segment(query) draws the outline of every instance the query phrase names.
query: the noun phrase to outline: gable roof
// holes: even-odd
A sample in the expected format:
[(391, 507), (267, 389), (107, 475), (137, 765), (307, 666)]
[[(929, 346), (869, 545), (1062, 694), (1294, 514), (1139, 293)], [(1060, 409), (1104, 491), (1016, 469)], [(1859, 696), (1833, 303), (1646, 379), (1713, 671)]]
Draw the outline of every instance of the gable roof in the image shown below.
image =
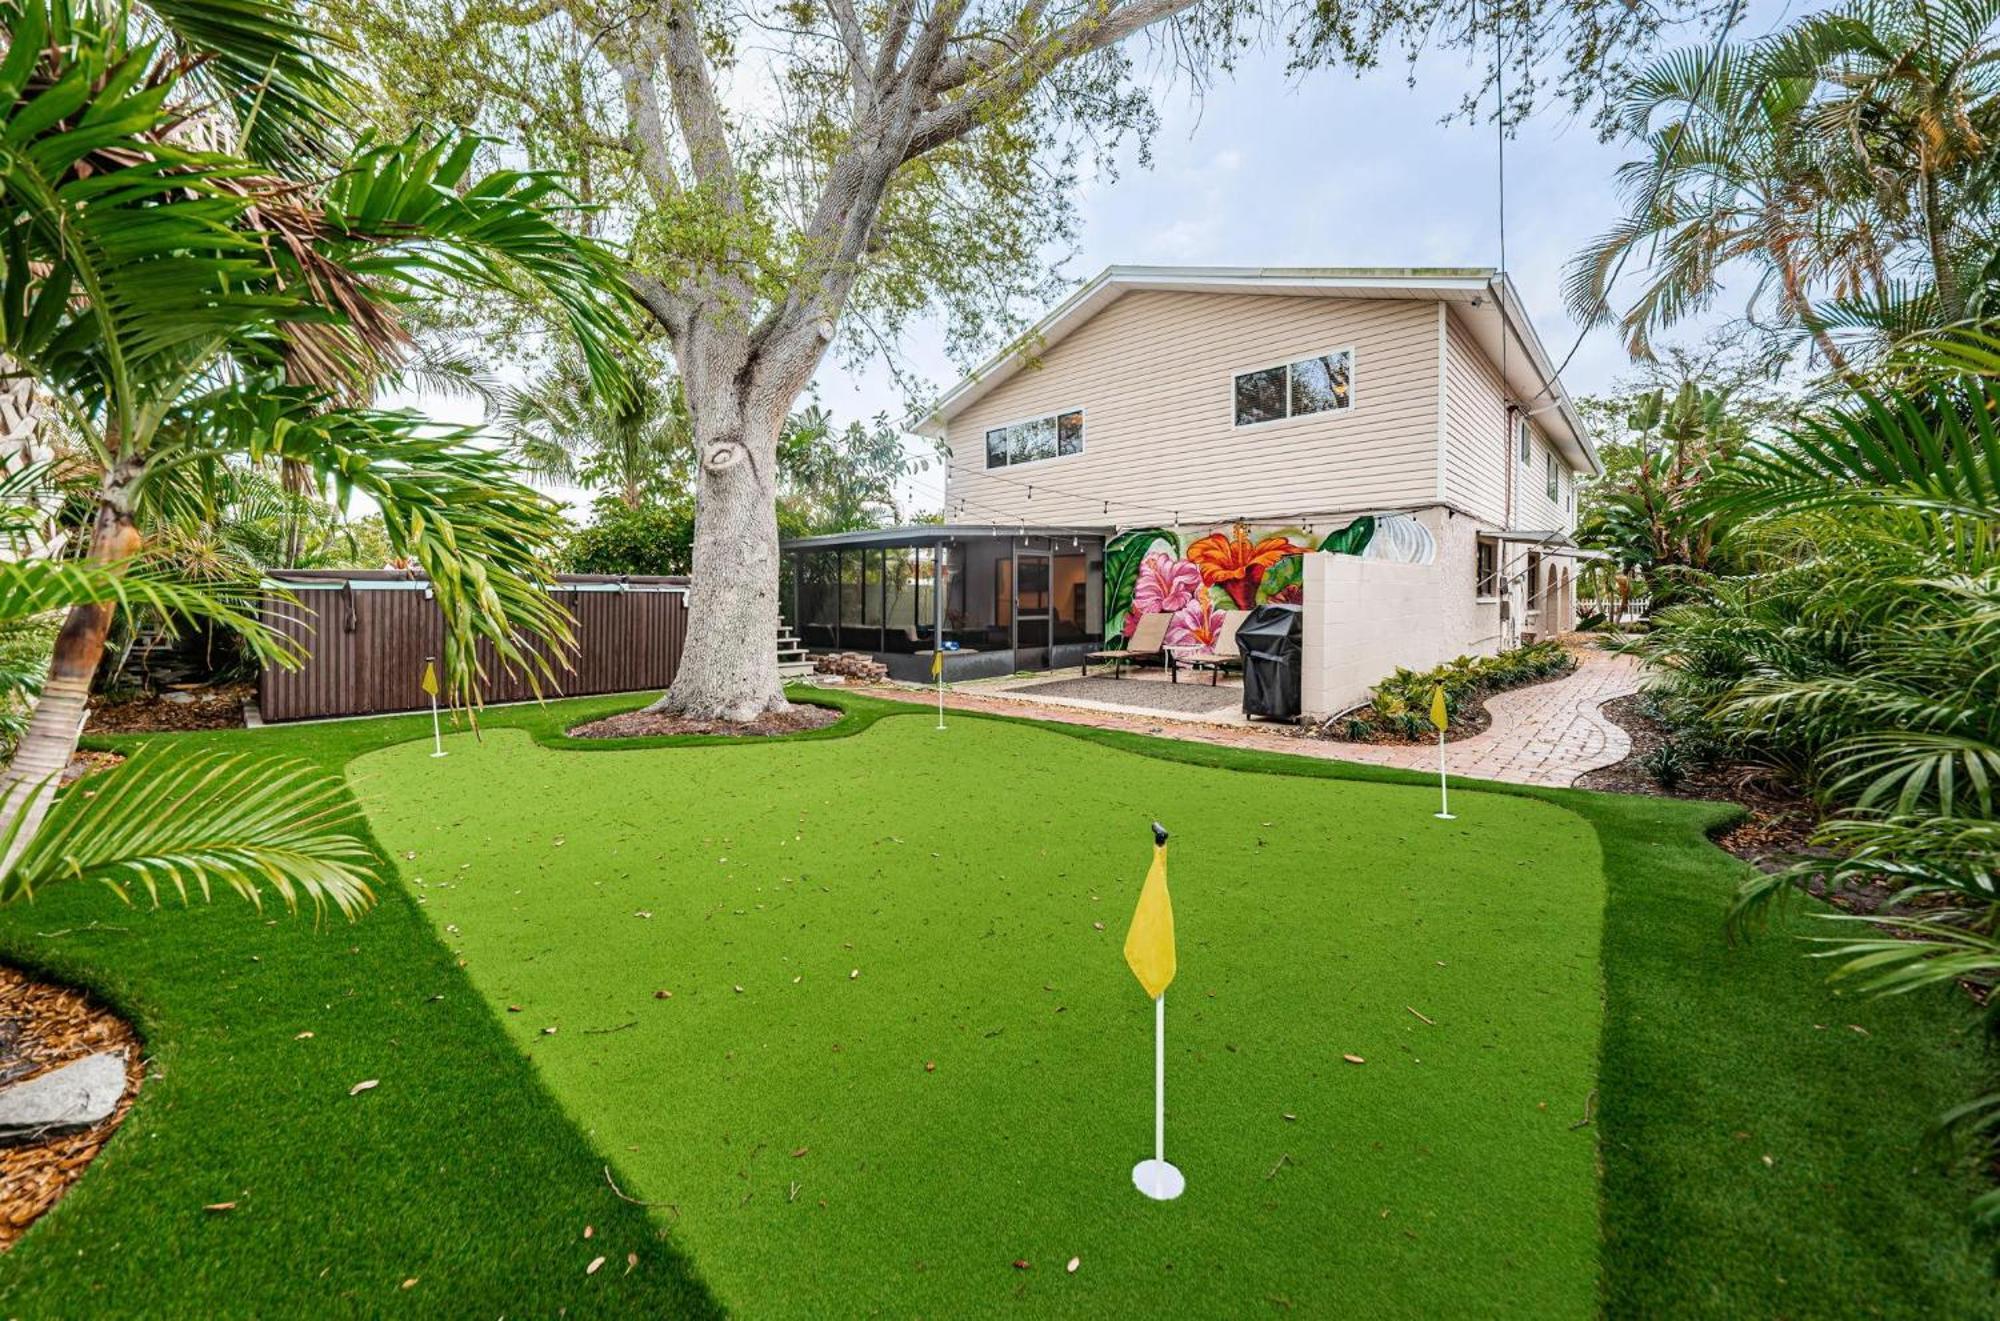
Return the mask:
[(1130, 291), (1208, 292), (1286, 296), (1424, 300), (1452, 304), (1463, 328), (1498, 370), (1504, 356), (1509, 399), (1535, 416), (1543, 432), (1574, 465), (1597, 475), (1603, 469), (1587, 430), (1562, 385), (1509, 277), (1493, 268), (1337, 268), (1198, 267), (1112, 265), (1079, 288), (1021, 336), (946, 392), (914, 428), (920, 434), (939, 438), (952, 417), (1035, 362), (1046, 351)]

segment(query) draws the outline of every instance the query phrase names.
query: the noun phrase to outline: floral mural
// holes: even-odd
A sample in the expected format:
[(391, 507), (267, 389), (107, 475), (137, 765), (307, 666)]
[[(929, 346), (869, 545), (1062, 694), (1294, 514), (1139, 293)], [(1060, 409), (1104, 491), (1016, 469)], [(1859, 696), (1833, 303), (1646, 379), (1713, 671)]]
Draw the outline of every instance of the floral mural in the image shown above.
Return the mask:
[(1220, 632), (1224, 611), (1245, 611), (1266, 603), (1296, 603), (1302, 599), (1304, 554), (1315, 550), (1409, 563), (1431, 563), (1435, 557), (1435, 544), (1428, 529), (1405, 513), (1359, 517), (1315, 543), (1311, 534), (1297, 526), (1256, 531), (1241, 522), (1186, 539), (1178, 529), (1139, 528), (1122, 533), (1106, 546), (1105, 609), (1113, 646), (1131, 637), (1144, 615), (1163, 612), (1172, 616), (1165, 635), (1168, 645), (1210, 645)]

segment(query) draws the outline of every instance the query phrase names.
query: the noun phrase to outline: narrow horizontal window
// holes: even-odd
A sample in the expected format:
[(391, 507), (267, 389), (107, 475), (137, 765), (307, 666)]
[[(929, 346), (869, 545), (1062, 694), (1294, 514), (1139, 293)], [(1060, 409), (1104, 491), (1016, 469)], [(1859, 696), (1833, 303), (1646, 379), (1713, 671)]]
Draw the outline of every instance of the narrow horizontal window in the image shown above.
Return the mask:
[(986, 468), (991, 469), (1080, 454), (1084, 448), (1084, 415), (1080, 409), (1019, 422), (987, 430), (985, 434)]
[(1351, 405), (1352, 353), (1346, 349), (1235, 375), (1233, 379), (1233, 409), (1235, 425), (1240, 426), (1344, 409)]

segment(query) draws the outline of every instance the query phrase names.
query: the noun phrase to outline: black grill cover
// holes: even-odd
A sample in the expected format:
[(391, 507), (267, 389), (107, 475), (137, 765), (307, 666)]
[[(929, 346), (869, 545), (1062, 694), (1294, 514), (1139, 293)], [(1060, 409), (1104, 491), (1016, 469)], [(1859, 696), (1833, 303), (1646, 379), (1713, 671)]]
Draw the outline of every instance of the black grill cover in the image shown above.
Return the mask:
[(1247, 716), (1295, 720), (1301, 712), (1302, 658), (1302, 609), (1299, 605), (1271, 603), (1255, 608), (1237, 630), (1236, 643), (1244, 665), (1243, 710)]

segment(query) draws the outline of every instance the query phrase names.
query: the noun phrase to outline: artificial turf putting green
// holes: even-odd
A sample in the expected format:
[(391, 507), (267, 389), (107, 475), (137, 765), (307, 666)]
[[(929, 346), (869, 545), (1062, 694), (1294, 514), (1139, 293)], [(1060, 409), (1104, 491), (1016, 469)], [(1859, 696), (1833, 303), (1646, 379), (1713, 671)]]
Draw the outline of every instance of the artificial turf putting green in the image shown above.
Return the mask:
[[(1596, 1278), (1595, 1136), (1575, 1128), (1596, 1082), (1602, 870), (1595, 834), (1575, 815), (1526, 799), (1466, 793), (1446, 824), (1425, 789), (1236, 774), (1139, 758), (1013, 723), (889, 719), (851, 739), (573, 755), (510, 733), (453, 740), (446, 760), (412, 744), (356, 760), (349, 778), (432, 921), (560, 1100), (615, 1162), (627, 1192), (657, 1204), (716, 1297), (744, 1315), (981, 1314), (1020, 1297), (1034, 1309), (1086, 1315), (1187, 1307), (1207, 1316), (1286, 1302), (1310, 1315), (1463, 1316), (1503, 1298), (1522, 1315), (1581, 1318), (1593, 1310)], [(1152, 1010), (1119, 953), (1157, 817), (1169, 825), (1181, 973), (1168, 997), (1169, 1153), (1190, 1179), (1181, 1201), (1155, 1206), (1130, 1187), (1129, 1168), (1151, 1148)]]
[[(133, 911), (96, 886), (62, 885), (0, 912), (0, 957), (98, 992), (137, 1022), (156, 1068), (126, 1123), (70, 1195), (0, 1259), (0, 1316), (698, 1316), (718, 1308), (665, 1207), (650, 1213), (616, 1197), (602, 1178), (611, 1143), (577, 1128), (410, 896), (404, 858), (382, 854), (377, 909), (355, 925), (259, 916), (228, 898), (191, 910)], [(1603, 854), (1603, 1015), (1595, 1122), (1598, 1180), (1597, 1311), (1610, 1318), (2000, 1317), (1987, 1249), (1967, 1232), (1964, 1210), (1984, 1174), (1944, 1160), (1926, 1135), (1938, 1113), (1987, 1087), (1992, 1060), (1964, 998), (1946, 992), (1872, 1001), (1841, 995), (1795, 937), (1821, 926), (1805, 918), (1744, 946), (1721, 939), (1721, 916), (1743, 867), (1704, 838), (1736, 814), (1724, 805), (1489, 784), (1484, 794), (1559, 806), (1589, 825)], [(954, 724), (999, 723), (1048, 735), (1039, 782), (1073, 794), (1069, 745), (1117, 752), (1115, 764), (1224, 770), (1245, 784), (1432, 785), (1408, 772), (1069, 726), (954, 716)], [(163, 737), (92, 738), (90, 746), (301, 757), (335, 771), (368, 753), (430, 738), (426, 715)], [(629, 746), (726, 744), (752, 757), (770, 749), (729, 740), (565, 741), (563, 729), (639, 705), (629, 695), (488, 710), (488, 731), (518, 731), (582, 764)], [(841, 723), (788, 741), (848, 743), (856, 756), (837, 802), (862, 802), (905, 769), (866, 756), (875, 723), (930, 725), (924, 709), (846, 695), (817, 695), (848, 710)], [(1475, 1314), (1539, 1317), (1537, 1306), (1496, 1279)], [(1265, 1293), (1175, 1314), (1281, 1312)], [(981, 844), (1003, 857), (1028, 854), (1018, 819)], [(680, 784), (680, 792), (722, 797), (739, 791), (734, 762), (718, 781)], [(1144, 858), (1143, 834), (1114, 872), (1134, 887)], [(1064, 1295), (1032, 1292), (1003, 1309), (1033, 1315)], [(383, 1085), (350, 1099), (352, 1082), (377, 1075)], [(872, 1259), (891, 1264), (897, 1245), (884, 1236)], [(199, 1209), (220, 1197), (239, 1201), (228, 1214)], [(1176, 848), (1177, 891), (1190, 883)]]

